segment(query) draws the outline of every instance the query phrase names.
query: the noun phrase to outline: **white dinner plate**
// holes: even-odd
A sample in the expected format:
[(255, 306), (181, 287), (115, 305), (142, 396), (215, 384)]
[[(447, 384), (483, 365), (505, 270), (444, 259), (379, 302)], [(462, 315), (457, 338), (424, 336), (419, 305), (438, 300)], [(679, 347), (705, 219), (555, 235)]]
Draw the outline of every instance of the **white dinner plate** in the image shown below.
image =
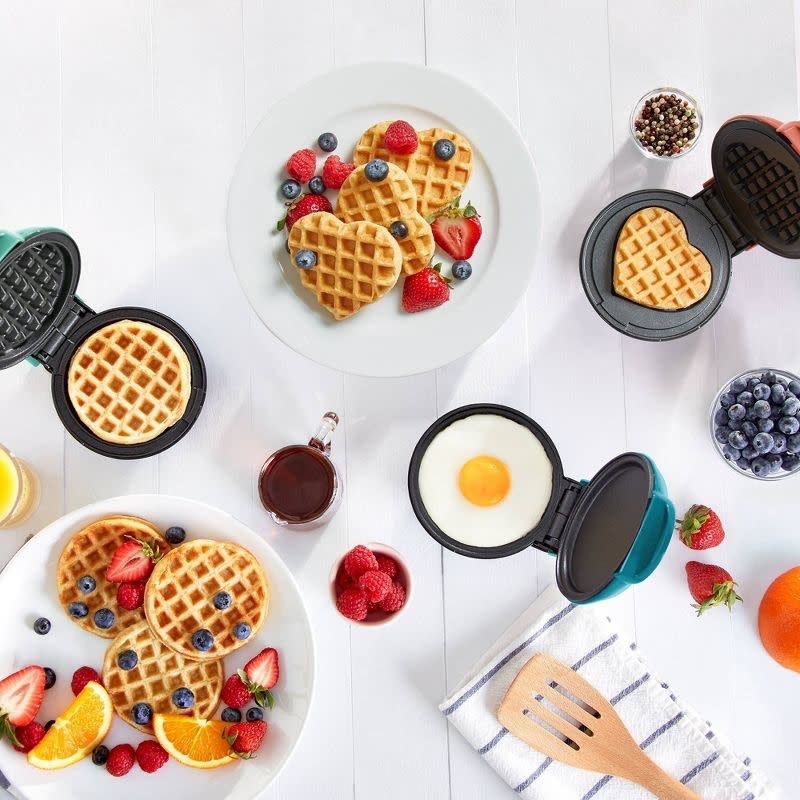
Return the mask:
[[(456, 78), (428, 68), (398, 62), (350, 66), (318, 77), (274, 105), (252, 135), (239, 162), (229, 193), (227, 219), (229, 246), (234, 266), (249, 302), (268, 329), (291, 348), (321, 364), (350, 373), (379, 377), (401, 376), (428, 371), (467, 354), (488, 339), (509, 316), (524, 293), (531, 274), (541, 227), (539, 183), (531, 157), (514, 125), (488, 98)], [(316, 146), (317, 135), (330, 130), (340, 139), (336, 154), (349, 162), (356, 140), (371, 125), (389, 119), (405, 119), (420, 130), (436, 125), (461, 133), (471, 142), (475, 153), (473, 174), (462, 199), (471, 201), (481, 215), (483, 234), (471, 260), (474, 275), (454, 288), (449, 301), (439, 308), (409, 315), (401, 310), (402, 276), (390, 294), (339, 322), (318, 305), (312, 292), (303, 287), (285, 249), (286, 234), (275, 232), (275, 223), (286, 214), (279, 190), (288, 156), (304, 146), (316, 149), (320, 171), (324, 154)], [(449, 274), (449, 260), (437, 251), (434, 260), (442, 260)], [(335, 207), (335, 192), (328, 194)]]
[[(101, 670), (104, 652), (111, 641), (90, 634), (71, 622), (58, 602), (56, 587), (56, 563), (69, 536), (94, 520), (113, 513), (126, 513), (150, 520), (163, 530), (174, 524), (186, 528), (187, 539), (204, 538), (235, 541), (254, 553), (263, 567), (271, 589), (269, 613), (263, 627), (249, 644), (225, 659), (226, 677), (266, 646), (276, 646), (280, 660), (280, 679), (273, 692), (276, 701), (274, 709), (264, 711), (269, 730), (257, 757), (212, 770), (191, 769), (171, 760), (155, 774), (146, 774), (136, 766), (124, 779), (114, 778), (87, 758), (72, 767), (53, 772), (41, 771), (29, 766), (25, 756), (14, 751), (6, 742), (0, 743), (0, 770), (26, 800), (81, 800), (103, 797), (125, 800), (175, 797), (196, 800), (251, 800), (264, 790), (278, 774), (299, 739), (309, 711), (314, 683), (314, 646), (308, 617), (298, 588), (286, 566), (262, 538), (227, 513), (196, 501), (170, 496), (136, 495), (102, 501), (69, 513), (34, 536), (0, 572), (0, 606), (3, 610), (3, 643), (0, 647), (0, 678), (30, 663), (52, 667), (58, 676), (55, 686), (48, 690), (37, 718), (42, 724), (62, 712), (72, 699), (70, 683), (73, 670), (87, 664)], [(126, 742), (135, 746), (145, 737), (116, 716), (104, 743), (109, 747)], [(51, 631), (43, 637), (33, 631), (32, 622), (41, 615), (52, 621)]]

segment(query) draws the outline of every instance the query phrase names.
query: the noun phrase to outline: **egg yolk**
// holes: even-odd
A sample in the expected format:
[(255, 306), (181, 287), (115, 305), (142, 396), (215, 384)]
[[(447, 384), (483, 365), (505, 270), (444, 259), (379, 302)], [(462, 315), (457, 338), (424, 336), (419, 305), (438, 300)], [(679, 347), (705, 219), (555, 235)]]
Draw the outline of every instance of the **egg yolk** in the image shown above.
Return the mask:
[(495, 457), (485, 455), (481, 455), (470, 459), (461, 467), (458, 478), (459, 488), (465, 499), (475, 505), (485, 507), (496, 505), (502, 501), (508, 493), (511, 485), (511, 477), (508, 469), (504, 463)]

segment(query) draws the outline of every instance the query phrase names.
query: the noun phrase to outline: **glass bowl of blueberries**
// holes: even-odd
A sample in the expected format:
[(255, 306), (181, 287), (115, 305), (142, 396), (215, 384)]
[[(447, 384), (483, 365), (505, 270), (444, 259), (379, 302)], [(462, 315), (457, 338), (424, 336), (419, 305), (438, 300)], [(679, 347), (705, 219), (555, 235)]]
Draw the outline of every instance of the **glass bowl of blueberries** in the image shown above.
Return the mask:
[(712, 439), (718, 452), (736, 472), (761, 480), (779, 480), (800, 471), (800, 377), (784, 370), (765, 368), (742, 373), (725, 384), (718, 393), (711, 407), (710, 420)]

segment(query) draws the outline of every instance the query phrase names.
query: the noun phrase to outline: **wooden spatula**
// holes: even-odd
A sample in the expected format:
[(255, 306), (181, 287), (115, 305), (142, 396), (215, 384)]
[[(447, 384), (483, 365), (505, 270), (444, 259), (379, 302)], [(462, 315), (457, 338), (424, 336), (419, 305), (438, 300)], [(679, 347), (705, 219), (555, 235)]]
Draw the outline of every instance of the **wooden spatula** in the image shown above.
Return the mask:
[[(630, 780), (648, 790), (661, 800), (703, 800), (700, 796), (661, 769), (638, 746), (608, 700), (572, 669), (548, 655), (538, 653), (526, 663), (509, 688), (498, 710), (498, 719), (503, 726), (534, 749), (557, 761), (576, 767)], [(570, 719), (554, 711), (553, 706)]]

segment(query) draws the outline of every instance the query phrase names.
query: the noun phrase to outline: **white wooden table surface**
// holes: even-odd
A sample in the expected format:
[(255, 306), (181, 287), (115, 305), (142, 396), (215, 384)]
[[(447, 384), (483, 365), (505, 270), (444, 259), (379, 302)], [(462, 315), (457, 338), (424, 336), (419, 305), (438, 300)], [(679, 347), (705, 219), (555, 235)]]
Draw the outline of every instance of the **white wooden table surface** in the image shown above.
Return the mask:
[[(675, 542), (649, 582), (607, 605), (632, 633), (658, 672), (794, 796), (799, 775), (793, 724), (800, 714), (800, 676), (775, 666), (759, 645), (754, 619), (761, 593), (774, 576), (800, 561), (799, 478), (768, 485), (737, 476), (713, 452), (706, 429), (708, 406), (719, 384), (742, 369), (768, 365), (799, 371), (800, 266), (756, 248), (736, 259), (730, 295), (712, 323), (689, 338), (654, 346), (618, 336), (589, 308), (580, 285), (576, 260), (586, 226), (605, 203), (631, 189), (662, 186), (693, 194), (710, 174), (709, 151), (714, 132), (727, 117), (757, 112), (785, 119), (798, 117), (798, 10), (791, 0), (611, 0), (607, 2), (492, 0), (4, 0), (0, 6), (0, 224), (7, 228), (53, 224), (69, 231), (83, 252), (80, 295), (95, 308), (144, 304), (174, 316), (196, 337), (208, 365), (209, 389), (205, 409), (193, 431), (169, 453), (137, 463), (114, 462), (86, 451), (64, 432), (51, 404), (48, 374), (24, 365), (0, 374), (0, 440), (33, 463), (44, 481), (42, 508), (22, 529), (0, 535), (1, 564), (29, 534), (70, 509), (107, 496), (152, 491), (202, 499), (231, 512), (267, 536), (302, 584), (319, 648), (318, 692), (307, 731), (288, 766), (265, 798), (504, 798), (512, 794), (439, 715), (436, 705), (495, 636), (554, 578), (552, 560), (531, 550), (496, 562), (473, 561), (441, 550), (415, 523), (404, 487), (409, 454), (420, 432), (441, 413), (465, 402), (499, 401), (529, 412), (550, 431), (570, 476), (589, 476), (608, 459), (629, 448), (654, 456), (680, 509), (700, 500), (714, 505), (726, 523), (729, 538), (713, 555), (738, 578), (745, 606), (694, 619), (682, 569), (690, 552)], [(245, 140), (274, 100), (334, 65), (377, 59), (411, 60), (454, 72), (486, 93), (518, 125), (539, 166), (545, 213), (543, 241), (528, 295), (502, 329), (476, 353), (434, 373), (398, 380), (359, 379), (318, 367), (274, 340), (251, 313), (230, 264), (224, 235), (227, 186)], [(278, 533), (267, 521), (253, 490), (257, 468), (268, 451), (306, 436), (326, 409), (338, 410), (344, 421), (333, 446), (346, 470), (346, 504), (323, 534)], [(407, 557), (415, 574), (415, 599), (402, 620), (382, 630), (352, 629), (331, 607), (325, 585), (332, 561), (349, 546), (368, 539), (391, 543)], [(632, 149), (627, 130), (630, 107), (643, 92), (660, 85), (679, 86), (700, 99), (707, 127), (694, 153), (668, 166), (647, 161)]]

